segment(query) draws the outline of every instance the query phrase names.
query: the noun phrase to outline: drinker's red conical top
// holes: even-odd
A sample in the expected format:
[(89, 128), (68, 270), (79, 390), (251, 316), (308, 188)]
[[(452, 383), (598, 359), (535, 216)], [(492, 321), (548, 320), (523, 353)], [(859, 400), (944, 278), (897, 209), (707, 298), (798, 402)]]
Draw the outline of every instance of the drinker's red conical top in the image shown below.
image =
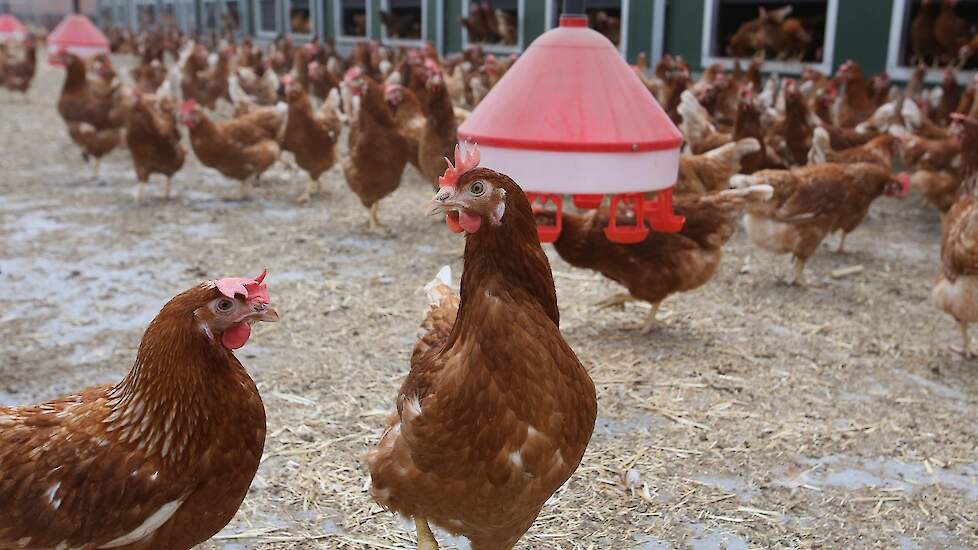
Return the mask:
[(26, 28), (17, 18), (10, 14), (4, 14), (0, 16), (0, 43), (11, 44), (21, 42), (26, 39), (28, 32)]
[(84, 15), (78, 14), (68, 14), (48, 36), (47, 45), (51, 64), (58, 65), (58, 53), (66, 51), (83, 58), (89, 58), (101, 53), (109, 53), (109, 42), (99, 29)]
[(678, 130), (613, 44), (601, 34), (587, 27), (587, 19), (582, 16), (563, 16), (559, 27), (547, 32), (532, 43), (458, 129), (459, 140), (477, 143), (481, 150), (482, 165), (508, 174), (528, 192), (558, 194), (616, 194), (655, 191), (671, 188), (676, 180), (682, 136)]

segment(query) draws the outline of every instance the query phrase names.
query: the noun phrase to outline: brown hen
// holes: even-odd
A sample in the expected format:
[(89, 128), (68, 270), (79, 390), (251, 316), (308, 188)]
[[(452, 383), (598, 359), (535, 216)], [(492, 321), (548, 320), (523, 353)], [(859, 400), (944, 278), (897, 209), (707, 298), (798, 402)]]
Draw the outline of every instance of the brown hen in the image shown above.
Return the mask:
[(843, 232), (840, 251), (844, 243), (844, 237), (862, 222), (874, 200), (883, 194), (891, 195), (904, 194), (909, 186), (909, 178), (904, 174), (895, 177), (884, 167), (873, 164), (823, 164), (786, 170), (764, 170), (751, 175), (738, 175), (731, 178), (731, 187), (742, 188), (760, 184), (768, 184), (774, 188), (774, 198), (769, 202), (749, 206), (745, 215), (745, 229), (754, 245), (772, 252), (792, 255), (794, 260), (793, 284), (804, 284), (802, 274), (807, 262), (827, 235), (837, 229)]
[(0, 409), (0, 550), (79, 549), (112, 548), (127, 550), (187, 550), (213, 536), (232, 519), (246, 495), (261, 459), (266, 429), (264, 409), (257, 388), (233, 352), (249, 339), (251, 323), (278, 320), (278, 314), (271, 308), (262, 273), (256, 280), (231, 278), (205, 282), (170, 299), (145, 331), (131, 371), (119, 384), (91, 388), (41, 405)]
[(343, 161), (342, 166), (347, 183), (368, 210), (369, 229), (376, 229), (380, 224), (377, 214), (379, 201), (393, 192), (399, 187), (405, 166), (410, 159), (411, 151), (409, 140), (400, 133), (379, 85), (368, 76), (356, 76), (351, 81), (351, 87), (361, 102), (356, 119), (352, 120), (348, 141), (349, 154)]
[[(574, 267), (594, 270), (626, 287), (629, 293), (615, 295), (598, 304), (602, 306), (618, 305), (633, 300), (643, 300), (653, 305), (645, 321), (636, 328), (649, 332), (656, 324), (655, 316), (663, 300), (671, 294), (693, 290), (707, 283), (714, 275), (722, 259), (722, 248), (736, 231), (736, 215), (746, 204), (770, 200), (773, 190), (765, 184), (744, 189), (728, 190), (709, 194), (678, 197), (674, 205), (676, 214), (686, 218), (683, 228), (679, 233), (651, 232), (641, 243), (625, 245), (609, 241), (603, 232), (610, 219), (607, 210), (597, 210), (581, 215), (564, 212), (561, 233), (553, 245), (561, 258)], [(540, 221), (553, 225), (554, 212), (541, 212), (536, 215)], [(635, 222), (619, 215), (619, 224), (627, 225)]]
[(419, 548), (430, 550), (438, 547), (428, 528), (429, 521), (471, 540), (473, 550), (506, 550), (512, 548), (532, 524), (546, 501), (577, 470), (593, 430), (597, 406), (594, 386), (583, 366), (561, 335), (555, 289), (549, 263), (539, 243), (533, 214), (522, 190), (512, 179), (464, 160), (458, 163), (432, 202), (430, 212), (445, 215), (451, 229), (466, 232), (465, 259), (460, 302), (440, 297), (425, 323), (434, 329), (420, 340), (411, 361), (411, 369), (396, 399), (397, 408), (377, 448), (366, 457), (372, 478), (371, 494), (383, 507), (414, 518), (419, 532)]

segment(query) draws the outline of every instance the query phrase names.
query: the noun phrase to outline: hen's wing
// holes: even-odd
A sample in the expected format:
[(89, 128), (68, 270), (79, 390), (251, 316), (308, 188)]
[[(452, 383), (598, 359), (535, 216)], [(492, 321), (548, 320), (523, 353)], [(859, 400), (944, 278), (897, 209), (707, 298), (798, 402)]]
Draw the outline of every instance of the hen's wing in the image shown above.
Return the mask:
[(953, 207), (946, 220), (942, 242), (942, 263), (943, 271), (950, 280), (960, 274), (967, 275), (978, 275), (978, 200), (966, 198), (958, 201)]
[[(104, 421), (110, 411), (107, 386), (38, 406), (21, 408), (0, 408), (0, 550), (58, 548), (120, 547), (140, 541), (176, 514), (187, 495), (186, 488), (159, 477), (159, 467), (138, 451), (125, 450), (126, 445), (113, 444), (111, 435), (105, 432)], [(93, 514), (98, 514), (99, 521), (92, 521)]]

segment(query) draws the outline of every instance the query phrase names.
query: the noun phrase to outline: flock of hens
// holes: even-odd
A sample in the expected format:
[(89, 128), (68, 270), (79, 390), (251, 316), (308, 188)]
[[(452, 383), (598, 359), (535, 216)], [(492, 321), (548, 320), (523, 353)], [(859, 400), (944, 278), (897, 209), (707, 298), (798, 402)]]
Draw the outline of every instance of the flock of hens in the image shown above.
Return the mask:
[[(172, 179), (185, 163), (184, 124), (191, 149), (201, 163), (240, 183), (243, 197), (268, 168), (280, 161), (306, 173), (310, 181), (300, 203), (318, 193), (320, 177), (339, 161), (349, 186), (369, 211), (369, 227), (379, 225), (377, 204), (397, 188), (409, 162), (437, 188), (427, 213), (444, 217), (450, 230), (466, 235), (460, 296), (445, 269), (426, 288), (430, 301), (395, 408), (378, 446), (364, 458), (371, 475), (371, 495), (381, 506), (415, 519), (420, 550), (439, 548), (428, 523), (467, 537), (475, 550), (511, 549), (532, 524), (544, 503), (579, 466), (594, 428), (597, 406), (594, 384), (559, 330), (559, 312), (550, 264), (537, 238), (536, 222), (551, 222), (555, 213), (531, 208), (517, 181), (479, 165), (478, 147), (456, 148), (456, 126), (504, 74), (513, 59), (499, 60), (477, 48), (444, 59), (431, 48), (393, 50), (365, 42), (345, 58), (319, 39), (300, 47), (282, 38), (263, 51), (247, 41), (203, 43), (169, 30), (138, 37), (139, 62), (124, 85), (106, 55), (86, 61), (67, 53), (57, 54), (67, 71), (57, 107), (72, 139), (94, 164), (115, 148), (128, 147), (139, 183), (138, 200), (153, 173)], [(676, 187), (675, 209), (687, 222), (677, 234), (655, 233), (635, 246), (612, 243), (602, 233), (612, 215), (626, 218), (627, 212), (565, 212), (556, 250), (570, 265), (599, 272), (625, 286), (628, 293), (607, 299), (606, 306), (638, 298), (654, 305), (642, 329), (654, 326), (656, 308), (668, 295), (705, 285), (716, 271), (741, 214), (753, 245), (794, 258), (793, 283), (803, 284), (803, 268), (830, 233), (841, 232), (840, 251), (846, 235), (857, 228), (880, 196), (904, 196), (911, 186), (943, 214), (942, 254), (932, 298), (960, 325), (965, 355), (970, 355), (967, 326), (978, 321), (978, 80), (961, 91), (950, 68), (939, 88), (925, 89), (921, 67), (904, 90), (891, 85), (885, 73), (868, 79), (855, 62), (845, 62), (834, 76), (807, 69), (799, 80), (762, 76), (759, 61), (728, 71), (713, 65), (694, 81), (684, 60), (666, 56), (650, 72), (642, 55), (634, 70), (684, 133), (686, 143)], [(169, 300), (146, 330), (130, 373), (117, 385), (97, 387), (34, 407), (0, 408), (0, 549), (187, 549), (223, 529), (240, 507), (262, 457), (266, 418), (257, 388), (233, 353), (248, 341), (253, 323), (278, 321), (263, 274), (206, 281)], [(27, 92), (36, 62), (36, 48), (29, 41), (22, 61), (5, 51), (0, 59), (0, 77), (7, 88)], [(341, 159), (337, 145), (346, 130), (349, 153)]]

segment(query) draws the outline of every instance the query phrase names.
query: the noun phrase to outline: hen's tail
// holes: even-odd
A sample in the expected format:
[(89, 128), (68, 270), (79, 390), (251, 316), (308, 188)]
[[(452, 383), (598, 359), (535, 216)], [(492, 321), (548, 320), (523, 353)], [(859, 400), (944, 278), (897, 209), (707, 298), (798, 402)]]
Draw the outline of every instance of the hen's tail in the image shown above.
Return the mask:
[(772, 186), (765, 184), (750, 184), (743, 187), (721, 191), (716, 193), (706, 194), (701, 197), (701, 202), (710, 204), (716, 207), (730, 209), (739, 209), (753, 203), (759, 203), (768, 201), (773, 197), (774, 191)]
[(831, 150), (830, 137), (828, 133), (823, 127), (820, 126), (815, 128), (812, 139), (812, 146), (808, 154), (808, 162), (810, 165), (825, 164), (827, 161), (828, 154)]
[(734, 142), (728, 143), (722, 146), (707, 152), (704, 155), (711, 158), (724, 160), (731, 165), (736, 164), (738, 168), (743, 157), (760, 151), (761, 147), (758, 140), (751, 137), (747, 137)]
[(452, 282), (451, 267), (443, 266), (434, 279), (425, 285), (424, 289), (429, 301), (428, 306), (418, 332), (418, 339), (412, 353), (412, 359), (430, 350), (442, 347), (449, 337), (456, 319), (460, 302), (460, 298), (451, 286)]

